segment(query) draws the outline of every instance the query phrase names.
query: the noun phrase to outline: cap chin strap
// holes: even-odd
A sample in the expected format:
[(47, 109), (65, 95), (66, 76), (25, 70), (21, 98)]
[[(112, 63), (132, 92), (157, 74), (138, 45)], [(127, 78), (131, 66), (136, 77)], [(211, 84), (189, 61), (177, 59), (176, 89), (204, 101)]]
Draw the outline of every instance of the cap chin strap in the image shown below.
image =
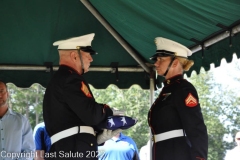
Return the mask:
[(78, 53), (80, 58), (82, 69), (82, 76), (84, 73), (84, 65), (80, 51), (80, 47), (78, 50)]
[(167, 74), (175, 58), (175, 57), (176, 56), (172, 57), (171, 61), (168, 66), (168, 67), (163, 76), (165, 77)]

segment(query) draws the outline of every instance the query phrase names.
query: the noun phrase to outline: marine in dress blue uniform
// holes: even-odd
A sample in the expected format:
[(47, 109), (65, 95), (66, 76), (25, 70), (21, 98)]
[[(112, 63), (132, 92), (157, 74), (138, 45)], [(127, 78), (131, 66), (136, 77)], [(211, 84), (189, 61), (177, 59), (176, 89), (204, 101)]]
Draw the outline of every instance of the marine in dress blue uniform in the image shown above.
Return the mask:
[(189, 82), (183, 78), (183, 71), (187, 71), (194, 63), (186, 58), (192, 54), (190, 50), (184, 46), (178, 43), (162, 37), (157, 37), (155, 41), (157, 48), (156, 54), (151, 57), (150, 59), (155, 61), (155, 65), (158, 75), (165, 77), (164, 85), (160, 94), (151, 107), (148, 114), (148, 121), (153, 137), (152, 160), (207, 160), (208, 144), (208, 138), (206, 126), (205, 126), (197, 92), (194, 86)]
[(84, 73), (88, 71), (91, 62), (93, 61), (91, 56), (97, 53), (91, 48), (91, 42), (93, 39), (94, 33), (69, 39), (55, 42), (53, 45), (58, 47), (60, 58), (60, 66), (58, 70), (54, 75), (47, 87), (44, 97), (43, 106), (43, 114), (45, 125), (51, 139), (52, 144), (49, 153), (45, 155), (46, 159), (76, 159), (87, 160), (91, 159), (98, 160), (98, 154), (97, 149), (98, 145), (96, 136), (100, 137), (101, 129), (100, 124), (106, 122), (108, 117), (113, 115), (112, 110), (105, 104), (100, 104), (96, 102), (87, 82), (83, 76)]

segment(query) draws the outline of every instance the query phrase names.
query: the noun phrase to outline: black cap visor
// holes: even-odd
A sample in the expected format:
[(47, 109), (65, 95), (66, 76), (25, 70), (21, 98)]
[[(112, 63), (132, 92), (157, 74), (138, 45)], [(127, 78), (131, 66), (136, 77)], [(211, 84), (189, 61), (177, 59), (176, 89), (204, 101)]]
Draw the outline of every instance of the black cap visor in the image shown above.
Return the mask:
[(157, 50), (155, 55), (154, 53), (154, 55), (150, 57), (150, 60), (156, 61), (157, 59), (157, 57), (166, 57), (173, 56), (174, 58), (175, 54), (176, 53), (172, 52), (163, 50)]
[(82, 51), (90, 53), (92, 55), (98, 54), (97, 53), (97, 52), (93, 50), (91, 46), (88, 46), (84, 47), (80, 47), (80, 51), (81, 49)]

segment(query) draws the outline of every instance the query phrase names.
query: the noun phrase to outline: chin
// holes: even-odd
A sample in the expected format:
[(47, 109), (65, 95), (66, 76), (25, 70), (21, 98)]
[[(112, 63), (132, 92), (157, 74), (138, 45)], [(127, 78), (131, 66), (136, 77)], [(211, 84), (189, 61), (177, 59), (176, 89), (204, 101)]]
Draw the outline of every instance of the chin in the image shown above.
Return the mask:
[(87, 73), (89, 70), (90, 69), (84, 69), (84, 73)]
[(159, 76), (163, 76), (163, 73), (161, 73), (157, 72), (157, 73)]

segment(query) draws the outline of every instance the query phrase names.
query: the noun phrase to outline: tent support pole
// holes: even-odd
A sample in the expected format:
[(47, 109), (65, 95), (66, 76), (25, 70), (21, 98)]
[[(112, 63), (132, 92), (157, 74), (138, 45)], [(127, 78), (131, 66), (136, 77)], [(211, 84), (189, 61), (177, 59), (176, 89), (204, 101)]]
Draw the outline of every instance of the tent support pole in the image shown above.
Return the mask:
[(98, 20), (109, 32), (124, 48), (141, 66), (147, 73), (150, 73), (150, 69), (140, 58), (136, 53), (126, 42), (113, 28), (99, 13), (91, 4), (88, 0), (80, 0), (85, 6)]
[[(155, 85), (154, 87), (155, 83), (155, 78), (153, 73), (155, 73), (154, 70), (150, 76), (150, 106), (149, 106), (150, 108), (153, 103), (154, 101), (154, 91)], [(152, 136), (150, 128), (149, 129), (149, 138), (150, 144), (148, 150), (149, 148), (149, 156), (150, 160), (152, 160), (152, 142), (153, 144), (152, 140)]]
[(237, 24), (234, 28), (233, 26), (231, 33), (230, 31), (226, 31), (210, 39), (205, 41), (202, 45), (198, 45), (190, 48), (190, 49), (192, 52), (193, 53), (200, 51), (202, 49), (204, 48), (202, 47), (208, 47), (228, 37), (238, 33), (240, 32), (240, 23), (238, 26)]
[[(23, 70), (38, 71), (49, 71), (49, 67), (47, 66), (39, 66), (31, 65), (33, 66), (29, 65), (0, 65), (0, 70), (21, 70), (19, 71)], [(144, 69), (139, 66), (140, 67), (118, 67), (118, 71), (121, 72), (144, 72)], [(89, 68), (89, 71), (93, 71), (108, 72), (112, 72), (113, 67), (94, 67), (94, 66)], [(51, 66), (52, 71), (57, 71), (59, 67), (60, 66)]]

